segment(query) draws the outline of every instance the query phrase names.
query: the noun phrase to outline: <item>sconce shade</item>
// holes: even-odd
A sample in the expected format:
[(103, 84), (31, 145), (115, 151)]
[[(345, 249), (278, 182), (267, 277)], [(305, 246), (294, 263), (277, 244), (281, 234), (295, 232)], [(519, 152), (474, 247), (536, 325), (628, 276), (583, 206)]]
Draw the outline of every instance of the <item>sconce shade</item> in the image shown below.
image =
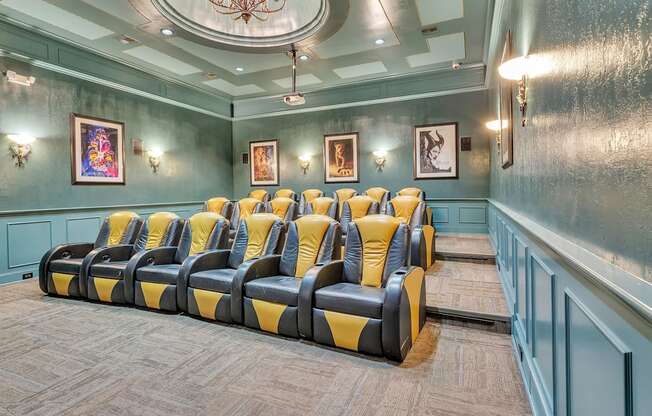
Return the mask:
[(524, 77), (533, 78), (544, 74), (550, 71), (550, 62), (542, 56), (532, 55), (530, 56), (522, 56), (508, 60), (499, 66), (498, 71), (501, 77), (508, 80), (520, 80)]
[(27, 145), (31, 144), (35, 141), (35, 137), (19, 134), (9, 134), (8, 137), (10, 140), (19, 145)]
[(154, 149), (150, 149), (148, 152), (151, 157), (158, 158), (162, 156), (163, 152), (160, 148), (152, 148)]
[(387, 155), (387, 151), (385, 150), (375, 150), (373, 153), (373, 155), (377, 158), (383, 158)]
[(299, 156), (299, 160), (302, 162), (309, 162), (311, 158), (311, 156), (309, 155), (304, 155), (306, 154)]
[(496, 119), (498, 120), (493, 120), (486, 123), (485, 126), (490, 130), (494, 131), (498, 131), (506, 128), (510, 125), (509, 124), (508, 120), (502, 120)]

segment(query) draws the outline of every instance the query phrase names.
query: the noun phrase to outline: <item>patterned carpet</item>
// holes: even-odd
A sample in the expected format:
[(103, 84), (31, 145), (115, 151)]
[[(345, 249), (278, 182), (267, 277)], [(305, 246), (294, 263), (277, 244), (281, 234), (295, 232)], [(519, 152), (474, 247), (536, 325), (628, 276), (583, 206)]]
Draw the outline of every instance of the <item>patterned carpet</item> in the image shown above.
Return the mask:
[(43, 296), (34, 280), (0, 287), (0, 415), (245, 415), (484, 415), (529, 415), (530, 411), (512, 352), (509, 336), (429, 322), (406, 361), (401, 365), (322, 347), (310, 342), (280, 338), (233, 326), (221, 325), (184, 316)]

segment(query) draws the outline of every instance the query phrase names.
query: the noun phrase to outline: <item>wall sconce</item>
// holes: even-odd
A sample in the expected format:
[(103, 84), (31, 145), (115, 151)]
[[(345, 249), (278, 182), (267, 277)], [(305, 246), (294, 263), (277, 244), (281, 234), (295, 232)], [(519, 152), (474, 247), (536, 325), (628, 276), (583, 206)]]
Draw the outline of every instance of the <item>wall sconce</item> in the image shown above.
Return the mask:
[(10, 134), (6, 136), (13, 142), (9, 146), (12, 158), (16, 160), (16, 166), (23, 167), (28, 158), (28, 156), (31, 152), (31, 144), (35, 141), (34, 137), (18, 134)]
[(378, 171), (382, 171), (384, 167), (386, 160), (387, 151), (383, 150), (377, 150), (373, 152), (373, 155), (375, 159), (376, 167)]
[(499, 147), (501, 143), (501, 131), (509, 126), (509, 124), (508, 120), (502, 120), (496, 119), (498, 120), (493, 120), (486, 123), (485, 125), (488, 129), (496, 132), (496, 142)]
[(35, 83), (36, 78), (32, 76), (26, 76), (17, 74), (15, 71), (8, 70), (1, 72), (6, 78), (8, 82), (20, 85), (29, 87)]
[(148, 151), (149, 157), (149, 163), (154, 173), (157, 173), (160, 165), (160, 159), (163, 153), (162, 150), (158, 149), (159, 148), (155, 148)]
[(526, 126), (527, 96), (527, 87), (528, 79), (536, 77), (547, 73), (550, 69), (550, 65), (548, 61), (541, 56), (531, 55), (533, 56), (523, 56), (511, 59), (505, 62), (499, 66), (498, 71), (501, 77), (507, 80), (518, 81), (518, 91), (517, 98), (522, 118), (522, 126)]
[(311, 163), (311, 156), (309, 155), (301, 155), (300, 157), (299, 155), (300, 166), (303, 171), (303, 174), (306, 175)]

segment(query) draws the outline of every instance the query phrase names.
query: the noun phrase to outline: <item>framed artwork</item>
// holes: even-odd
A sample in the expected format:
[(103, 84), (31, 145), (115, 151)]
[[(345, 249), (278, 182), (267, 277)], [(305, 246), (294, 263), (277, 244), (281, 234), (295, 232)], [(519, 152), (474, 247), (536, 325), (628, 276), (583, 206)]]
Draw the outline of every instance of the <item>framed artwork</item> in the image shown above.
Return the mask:
[(124, 123), (86, 116), (72, 113), (71, 118), (71, 134), (72, 184), (88, 184), (92, 185), (111, 184), (125, 185), (125, 162), (124, 141), (125, 127)]
[(414, 179), (458, 179), (458, 126), (457, 122), (446, 123), (415, 126), (414, 133)]
[[(513, 104), (512, 81), (500, 78), (499, 86), (500, 92), (500, 119), (502, 124), (505, 120), (509, 123), (506, 128), (499, 131), (500, 139), (500, 148), (502, 169), (506, 169), (513, 164)], [(509, 60), (512, 56), (512, 48), (511, 31), (507, 31), (506, 37), (501, 60), (501, 63)]]
[(254, 186), (279, 185), (279, 172), (278, 149), (278, 140), (266, 140), (264, 141), (253, 141), (249, 143), (250, 165), (250, 185)]
[(325, 183), (336, 183), (359, 182), (359, 176), (358, 161), (359, 157), (358, 148), (358, 132), (347, 133), (335, 135), (324, 135), (324, 155), (325, 177)]

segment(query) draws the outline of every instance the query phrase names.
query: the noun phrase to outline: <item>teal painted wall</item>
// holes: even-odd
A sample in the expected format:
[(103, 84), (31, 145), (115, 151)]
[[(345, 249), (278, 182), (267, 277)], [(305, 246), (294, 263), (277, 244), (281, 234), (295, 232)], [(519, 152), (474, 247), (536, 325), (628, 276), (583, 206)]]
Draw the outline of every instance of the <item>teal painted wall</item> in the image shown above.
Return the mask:
[[(528, 126), (521, 127), (519, 113), (514, 118), (514, 165), (504, 171), (500, 166), (498, 149), (492, 144), (488, 228), (498, 253), (497, 264), (513, 317), (513, 341), (525, 386), (536, 416), (628, 416), (649, 414), (652, 407), (650, 368), (652, 361), (652, 229), (652, 117), (650, 31), (652, 20), (649, 0), (616, 1), (588, 0), (499, 0), (500, 40), (491, 54), (499, 57), (506, 29), (513, 30), (515, 55), (542, 54), (552, 61), (553, 72), (528, 82)], [(489, 97), (492, 113), (497, 114), (498, 95), (495, 68), (487, 69), (492, 75)]]
[[(593, 0), (542, 1), (540, 0), (506, 1), (503, 29), (512, 28), (515, 55), (544, 54), (552, 62), (554, 70), (546, 76), (529, 81), (528, 126), (520, 128), (520, 115), (515, 115), (514, 165), (505, 171), (494, 156), (491, 166), (491, 196), (606, 260), (647, 281), (652, 283), (652, 137), (652, 65), (650, 50), (652, 11), (649, 0), (609, 1)], [(491, 102), (496, 103), (497, 91), (493, 88)], [(490, 154), (498, 156), (494, 148)]]
[[(7, 151), (3, 151), (0, 166), (0, 211), (140, 204), (202, 200), (215, 195), (231, 196), (233, 183), (232, 173), (232, 159), (231, 122), (80, 80), (25, 64), (2, 56), (0, 67), (7, 67), (20, 73), (36, 76), (37, 82), (29, 88), (0, 81), (0, 145), (4, 150), (10, 145), (5, 133), (24, 132), (37, 137), (29, 160), (24, 168), (15, 168)], [(125, 145), (126, 159), (126, 186), (71, 186), (69, 115), (73, 112), (124, 122), (126, 127)], [(146, 157), (136, 156), (131, 152), (131, 138), (141, 138), (147, 147), (159, 147), (164, 150), (159, 173), (153, 174)]]
[[(361, 191), (373, 186), (383, 186), (393, 191), (408, 186), (418, 186), (425, 190), (428, 198), (482, 198), (489, 195), (489, 136), (483, 125), (488, 116), (486, 93), (481, 91), (409, 101), (380, 104), (235, 121), (233, 125), (234, 197), (239, 198), (247, 195), (250, 190), (249, 181), (249, 165), (242, 165), (240, 158), (241, 153), (248, 152), (248, 141), (275, 138), (279, 140), (280, 162), (280, 185), (299, 191), (313, 187), (329, 192), (342, 187), (352, 187)], [(460, 136), (472, 136), (472, 152), (459, 152), (459, 180), (413, 180), (413, 129), (414, 125), (458, 121)], [(323, 135), (359, 131), (360, 163), (360, 183), (346, 184), (324, 184)], [(386, 168), (380, 173), (376, 169), (372, 152), (380, 148), (388, 149)], [(298, 156), (305, 153), (313, 155), (309, 172), (304, 176), (299, 166)], [(279, 187), (265, 187), (272, 192)]]

